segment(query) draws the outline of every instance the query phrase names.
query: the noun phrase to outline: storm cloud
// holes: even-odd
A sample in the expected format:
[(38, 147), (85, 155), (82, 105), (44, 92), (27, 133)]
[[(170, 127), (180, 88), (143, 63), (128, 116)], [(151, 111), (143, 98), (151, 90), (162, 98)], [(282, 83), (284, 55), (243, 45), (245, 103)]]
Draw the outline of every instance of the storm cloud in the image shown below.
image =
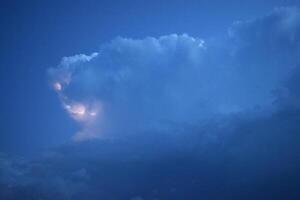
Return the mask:
[(133, 133), (145, 131), (166, 129), (175, 123), (195, 123), (219, 116), (245, 112), (272, 110), (276, 109), (278, 98), (284, 92), (285, 82), (299, 66), (300, 17), (298, 8), (278, 8), (268, 15), (254, 20), (234, 23), (222, 37), (210, 38), (205, 40), (184, 34), (180, 35), (174, 34), (162, 36), (158, 38), (150, 37), (143, 39), (118, 38), (106, 44), (101, 45), (100, 49), (90, 55), (81, 54), (63, 58), (58, 67), (49, 69), (50, 82), (58, 94), (67, 112), (82, 125), (82, 129), (73, 138), (78, 140)]
[(136, 136), (130, 136), (120, 139), (92, 140), (76, 143), (65, 144), (34, 159), (12, 158), (1, 154), (0, 161), (0, 198), (5, 199), (59, 199), (63, 200), (74, 199), (105, 199), (109, 200), (118, 199), (143, 199), (147, 200), (164, 199), (236, 199), (299, 199), (300, 195), (298, 189), (300, 178), (299, 170), (300, 164), (299, 154), (300, 130), (299, 122), (300, 114), (299, 110), (285, 110), (269, 116), (251, 118), (244, 116), (237, 116), (229, 121), (213, 122), (196, 126), (186, 126), (167, 135), (156, 132)]
[(4, 154), (0, 154), (0, 199), (79, 199), (103, 199), (110, 200), (117, 199), (140, 200), (191, 199), (300, 199), (298, 188), (300, 183), (299, 135), (300, 127), (300, 94), (298, 89), (300, 77), (300, 11), (296, 8), (280, 8), (265, 16), (257, 19), (243, 22), (235, 22), (222, 37), (204, 40), (186, 35), (171, 34), (157, 38), (134, 39), (118, 38), (109, 43), (101, 45), (100, 50), (89, 55), (80, 54), (64, 58), (57, 67), (49, 69), (50, 84), (57, 93), (65, 110), (83, 128), (72, 138), (82, 142), (70, 142), (48, 151), (33, 159), (13, 158)]

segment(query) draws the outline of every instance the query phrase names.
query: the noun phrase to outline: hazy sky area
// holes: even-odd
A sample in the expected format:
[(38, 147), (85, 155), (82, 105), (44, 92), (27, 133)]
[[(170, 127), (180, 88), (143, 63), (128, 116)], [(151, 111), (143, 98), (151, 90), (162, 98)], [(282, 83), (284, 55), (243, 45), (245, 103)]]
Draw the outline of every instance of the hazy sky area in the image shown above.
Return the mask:
[(2, 94), (0, 101), (0, 199), (7, 200), (99, 200), (182, 200), (187, 199), (224, 200), (263, 200), (300, 199), (300, 0), (239, 1), (235, 0), (146, 1), (124, 0), (107, 1), (103, 0), (77, 1), (33, 1), (2, 0), (0, 4), (0, 83)]

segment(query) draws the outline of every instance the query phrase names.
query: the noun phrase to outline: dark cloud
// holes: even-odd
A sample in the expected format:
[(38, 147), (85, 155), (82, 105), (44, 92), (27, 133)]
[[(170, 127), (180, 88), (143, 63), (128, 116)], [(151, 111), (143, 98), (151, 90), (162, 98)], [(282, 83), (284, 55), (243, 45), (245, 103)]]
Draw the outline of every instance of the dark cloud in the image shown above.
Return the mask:
[[(29, 161), (11, 160), (2, 157), (1, 166), (9, 177), (5, 179), (1, 178), (1, 199), (18, 199), (22, 196), (28, 199), (100, 199), (130, 199), (134, 198), (151, 199), (196, 199), (200, 198), (217, 199), (298, 199), (300, 195), (298, 188), (300, 181), (299, 166), (300, 168), (299, 147), (300, 137), (298, 133), (300, 129), (299, 123), (300, 112), (286, 110), (271, 115), (257, 118), (250, 118), (243, 116), (237, 116), (228, 121), (226, 125), (217, 121), (197, 126), (185, 126), (181, 130), (177, 129), (173, 134), (152, 133), (152, 135), (143, 136), (134, 136), (124, 139), (102, 140), (89, 141), (64, 145), (40, 158)], [(185, 137), (188, 132), (190, 137)]]

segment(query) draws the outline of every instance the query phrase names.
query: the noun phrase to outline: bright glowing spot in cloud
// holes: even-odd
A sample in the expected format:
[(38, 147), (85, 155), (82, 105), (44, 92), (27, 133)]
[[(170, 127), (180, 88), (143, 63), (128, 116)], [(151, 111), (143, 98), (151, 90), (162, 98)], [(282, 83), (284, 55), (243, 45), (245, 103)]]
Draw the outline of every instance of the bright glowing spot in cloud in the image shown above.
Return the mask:
[(57, 91), (61, 91), (62, 89), (62, 85), (58, 82), (57, 82), (53, 84), (53, 88)]
[(70, 111), (72, 114), (81, 116), (85, 115), (86, 111), (86, 109), (84, 105), (80, 104), (76, 104), (72, 106), (70, 110)]
[(74, 102), (69, 104), (64, 104), (64, 107), (70, 115), (71, 117), (77, 121), (87, 124), (88, 123), (92, 123), (94, 120), (95, 119), (100, 117), (98, 113), (102, 112), (102, 107), (100, 103), (99, 102), (95, 103), (96, 102), (90, 103), (80, 103), (76, 102), (75, 104)]

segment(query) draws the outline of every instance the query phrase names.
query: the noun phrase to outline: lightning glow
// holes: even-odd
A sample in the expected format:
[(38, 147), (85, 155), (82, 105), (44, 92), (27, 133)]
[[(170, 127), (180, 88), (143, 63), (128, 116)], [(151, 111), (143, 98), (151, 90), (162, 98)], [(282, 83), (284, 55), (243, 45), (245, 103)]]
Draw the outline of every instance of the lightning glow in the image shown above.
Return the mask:
[(54, 83), (53, 86), (54, 90), (59, 91), (63, 90), (62, 89), (62, 85), (58, 82)]

